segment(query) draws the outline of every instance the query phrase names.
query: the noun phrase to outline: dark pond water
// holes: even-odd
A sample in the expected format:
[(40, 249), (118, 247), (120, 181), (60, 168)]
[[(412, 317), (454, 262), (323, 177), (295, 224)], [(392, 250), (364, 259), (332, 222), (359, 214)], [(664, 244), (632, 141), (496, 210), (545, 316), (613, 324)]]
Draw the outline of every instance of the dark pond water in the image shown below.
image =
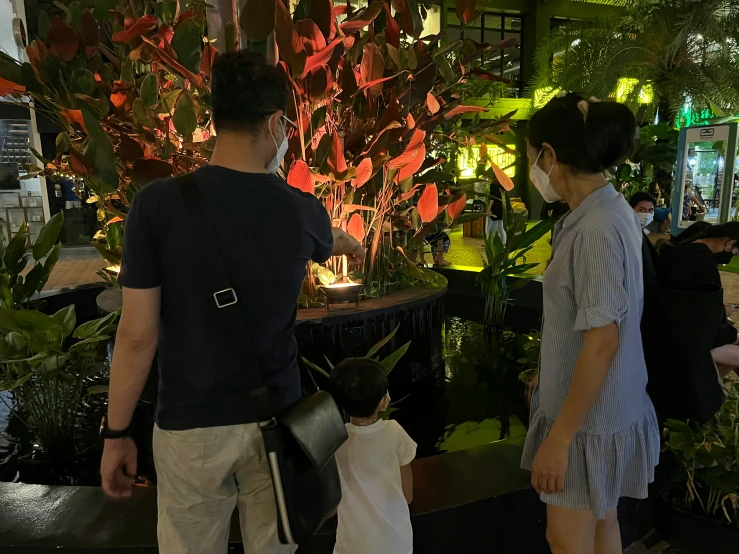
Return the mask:
[[(448, 315), (431, 333), (431, 339), (412, 345), (390, 375), (391, 396), (398, 401), (391, 417), (399, 421), (418, 444), (418, 456), (426, 456), (473, 447), (524, 434), (527, 415), (524, 399), (524, 386), (518, 375), (537, 355), (534, 341), (524, 336), (507, 336), (505, 356), (494, 361), (487, 355), (485, 333), (480, 323)], [(12, 395), (1, 392), (4, 402), (0, 402), (0, 480), (42, 484), (99, 485), (98, 469), (100, 450), (96, 437), (106, 406), (106, 395), (87, 396), (79, 414), (76, 441), (77, 455), (51, 459), (33, 446), (34, 439), (20, 420), (9, 412), (6, 404), (12, 405)], [(153, 391), (149, 392), (139, 404), (134, 419), (134, 437), (139, 448), (139, 474), (146, 480), (156, 482), (150, 444), (154, 414)], [(399, 340), (382, 351), (384, 356), (405, 343)], [(105, 384), (105, 375), (87, 382), (89, 386)], [(345, 350), (343, 345), (352, 344), (349, 337), (344, 337), (336, 347)], [(317, 364), (326, 366), (325, 360), (315, 359)]]

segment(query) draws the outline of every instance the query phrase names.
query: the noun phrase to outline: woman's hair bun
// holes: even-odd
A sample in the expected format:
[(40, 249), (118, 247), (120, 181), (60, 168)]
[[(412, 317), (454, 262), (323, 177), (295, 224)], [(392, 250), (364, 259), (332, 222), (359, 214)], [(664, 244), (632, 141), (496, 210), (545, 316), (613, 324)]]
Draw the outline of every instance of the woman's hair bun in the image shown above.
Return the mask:
[(588, 173), (599, 173), (618, 164), (633, 152), (636, 138), (636, 120), (630, 109), (622, 103), (606, 101), (586, 101), (582, 96), (569, 92), (565, 96), (553, 98), (530, 119), (528, 133), (529, 143), (536, 148), (541, 148), (543, 143), (548, 143), (554, 149), (558, 161), (578, 171)]

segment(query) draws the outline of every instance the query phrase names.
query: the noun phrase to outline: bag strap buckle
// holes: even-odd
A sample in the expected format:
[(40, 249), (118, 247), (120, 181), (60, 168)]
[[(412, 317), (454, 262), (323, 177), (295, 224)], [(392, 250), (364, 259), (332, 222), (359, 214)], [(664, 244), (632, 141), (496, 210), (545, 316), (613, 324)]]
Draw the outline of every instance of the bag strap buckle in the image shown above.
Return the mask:
[(238, 298), (236, 293), (233, 288), (229, 288), (217, 292), (213, 294), (216, 306), (220, 309), (230, 306), (234, 305), (238, 302)]

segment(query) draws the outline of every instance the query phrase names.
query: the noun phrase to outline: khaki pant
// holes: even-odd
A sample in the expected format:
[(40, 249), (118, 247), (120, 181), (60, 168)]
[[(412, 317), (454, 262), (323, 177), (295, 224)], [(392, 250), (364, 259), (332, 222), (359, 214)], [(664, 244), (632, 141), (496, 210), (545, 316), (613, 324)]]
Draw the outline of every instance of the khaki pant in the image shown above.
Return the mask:
[(196, 429), (184, 431), (165, 431), (155, 426), (153, 438), (154, 458), (158, 480), (158, 541), (160, 554), (225, 554), (227, 547), (232, 513), (238, 505), (245, 554), (292, 554), (296, 547), (280, 545), (277, 531), (276, 510), (269, 468), (260, 431), (257, 424)]

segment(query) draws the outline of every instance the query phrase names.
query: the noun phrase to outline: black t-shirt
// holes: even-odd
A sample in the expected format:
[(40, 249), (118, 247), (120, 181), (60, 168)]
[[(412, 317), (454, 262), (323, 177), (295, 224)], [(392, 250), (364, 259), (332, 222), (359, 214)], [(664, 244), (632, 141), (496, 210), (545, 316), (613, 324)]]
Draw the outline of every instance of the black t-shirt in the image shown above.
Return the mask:
[(207, 212), (221, 224), (218, 229), (204, 229), (188, 218), (177, 179), (155, 181), (137, 193), (126, 220), (123, 259), (119, 280), (120, 286), (136, 289), (161, 287), (162, 302), (158, 357), (160, 378), (156, 421), (160, 428), (170, 430), (241, 424), (256, 421), (244, 381), (246, 368), (240, 367), (238, 349), (218, 332), (218, 313), (203, 272), (208, 270), (197, 250), (194, 233), (218, 234), (224, 260), (243, 311), (248, 314), (258, 351), (260, 368), (277, 410), (283, 409), (300, 399), (301, 391), (294, 328), (297, 300), (309, 259), (321, 264), (331, 256), (333, 245), (331, 222), (326, 210), (315, 197), (291, 187), (276, 175), (243, 173), (216, 166), (207, 166), (196, 171), (195, 175)]
[[(721, 276), (717, 264), (709, 247), (702, 243), (693, 242), (673, 247), (664, 247), (660, 253), (660, 260), (669, 277), (680, 279), (704, 282), (722, 286)], [(718, 347), (734, 343), (737, 339), (737, 330), (728, 320), (724, 308), (724, 313), (718, 329), (714, 347)]]

